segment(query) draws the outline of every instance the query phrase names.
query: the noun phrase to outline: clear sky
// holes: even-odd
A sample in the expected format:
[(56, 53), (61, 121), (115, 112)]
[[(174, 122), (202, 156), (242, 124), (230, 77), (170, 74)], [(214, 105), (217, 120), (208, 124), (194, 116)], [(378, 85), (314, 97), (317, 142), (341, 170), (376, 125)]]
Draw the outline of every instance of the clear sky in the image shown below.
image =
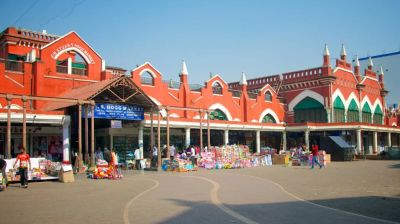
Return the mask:
[(325, 1), (321, 0), (262, 1), (242, 0), (191, 0), (127, 1), (73, 0), (69, 1), (41, 0), (21, 0), (17, 1), (1, 0), (0, 5), (1, 10), (0, 19), (1, 29), (12, 26), (41, 31), (45, 28), (48, 33), (62, 35), (72, 30), (77, 31), (106, 61), (107, 65), (117, 66), (130, 70), (147, 61), (151, 62), (163, 75), (164, 79), (178, 79), (182, 58), (187, 62), (190, 83), (202, 83), (209, 78), (210, 72), (221, 75), (226, 82), (239, 81), (242, 71), (250, 78), (319, 66), (322, 64), (322, 54), (324, 43), (328, 44), (331, 54), (331, 58), (338, 57), (342, 42), (346, 46), (348, 57), (352, 58), (357, 54), (362, 57), (400, 50), (400, 0)]

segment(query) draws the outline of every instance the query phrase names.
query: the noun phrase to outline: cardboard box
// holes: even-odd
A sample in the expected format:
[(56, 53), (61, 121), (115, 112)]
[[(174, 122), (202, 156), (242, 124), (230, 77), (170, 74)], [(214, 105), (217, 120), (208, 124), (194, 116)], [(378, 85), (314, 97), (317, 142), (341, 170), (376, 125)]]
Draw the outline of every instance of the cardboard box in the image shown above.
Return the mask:
[(61, 169), (59, 172), (59, 181), (63, 183), (70, 183), (74, 182), (74, 176), (73, 171), (71, 171), (63, 172)]
[(277, 155), (273, 155), (272, 162), (274, 165), (279, 164), (288, 164), (289, 162), (289, 155), (281, 155), (275, 154)]

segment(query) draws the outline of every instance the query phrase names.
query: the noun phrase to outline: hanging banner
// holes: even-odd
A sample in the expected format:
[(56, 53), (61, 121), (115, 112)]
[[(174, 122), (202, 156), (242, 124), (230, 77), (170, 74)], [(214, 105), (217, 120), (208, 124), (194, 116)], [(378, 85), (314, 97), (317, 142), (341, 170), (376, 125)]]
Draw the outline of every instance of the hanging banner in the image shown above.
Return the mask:
[[(94, 117), (97, 118), (107, 119), (122, 120), (144, 120), (144, 109), (141, 107), (130, 105), (108, 104), (95, 104), (94, 111)], [(92, 116), (92, 114), (89, 110), (89, 114), (88, 118)]]

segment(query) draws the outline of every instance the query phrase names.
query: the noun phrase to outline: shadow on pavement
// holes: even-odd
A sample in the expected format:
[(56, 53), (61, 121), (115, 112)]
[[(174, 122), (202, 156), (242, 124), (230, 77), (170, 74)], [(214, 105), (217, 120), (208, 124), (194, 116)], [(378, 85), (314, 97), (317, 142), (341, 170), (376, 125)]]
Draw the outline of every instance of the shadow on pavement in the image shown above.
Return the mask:
[[(236, 205), (223, 204), (234, 212), (259, 223), (308, 223), (312, 222), (321, 223), (385, 223), (378, 220), (369, 219), (324, 208), (300, 201), (269, 204), (234, 204)], [(400, 199), (384, 197), (377, 197), (372, 197), (341, 198), (333, 199), (310, 201), (313, 203), (340, 210), (380, 219), (400, 222)], [(208, 202), (196, 202), (184, 200), (168, 199), (178, 205), (186, 208), (184, 212), (178, 215), (162, 221), (159, 223), (226, 223), (229, 219), (229, 223), (241, 223), (240, 221), (224, 213), (215, 205)]]
[(400, 169), (400, 163), (398, 164), (393, 164), (388, 166), (389, 168)]

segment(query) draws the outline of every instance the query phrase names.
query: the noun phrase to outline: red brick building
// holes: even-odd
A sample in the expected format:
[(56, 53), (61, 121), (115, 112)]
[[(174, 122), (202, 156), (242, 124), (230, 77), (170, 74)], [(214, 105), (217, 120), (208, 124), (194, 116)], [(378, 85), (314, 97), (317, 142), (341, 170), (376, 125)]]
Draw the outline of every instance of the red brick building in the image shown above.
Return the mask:
[[(26, 145), (31, 153), (53, 150), (58, 155), (71, 147), (76, 148), (76, 140), (81, 136), (85, 141), (85, 152), (88, 152), (89, 140), (87, 132), (79, 134), (77, 130), (78, 122), (81, 112), (76, 105), (91, 102), (95, 99), (125, 102), (134, 99), (144, 103), (147, 98), (161, 110), (161, 141), (163, 145), (167, 143), (166, 132), (170, 132), (170, 143), (182, 147), (192, 144), (200, 145), (200, 123), (203, 130), (203, 145), (207, 144), (206, 130), (208, 125), (211, 130), (210, 145), (221, 145), (234, 143), (247, 144), (255, 151), (267, 146), (284, 149), (302, 142), (307, 143), (321, 135), (332, 134), (342, 136), (350, 143), (356, 146), (359, 152), (363, 150), (370, 154), (377, 152), (381, 142), (387, 145), (400, 145), (398, 124), (399, 117), (397, 109), (387, 110), (385, 103), (384, 73), (375, 74), (371, 60), (369, 69), (361, 72), (356, 58), (353, 68), (346, 58), (346, 52), (344, 46), (335, 66), (330, 64), (329, 49), (325, 47), (322, 66), (315, 68), (247, 80), (243, 73), (240, 82), (226, 83), (220, 75), (214, 75), (202, 85), (190, 85), (190, 75), (184, 61), (178, 81), (163, 80), (163, 74), (148, 62), (131, 70), (129, 81), (118, 79), (125, 76), (126, 69), (105, 66), (105, 60), (75, 32), (60, 36), (10, 27), (0, 34), (0, 130), (0, 154), (6, 153), (8, 135), (7, 130), (7, 112), (11, 113), (11, 143), (12, 152), (20, 145)], [(117, 147), (129, 150), (138, 147), (150, 148), (150, 113), (146, 113), (144, 120), (139, 122), (123, 121), (122, 128), (111, 128), (109, 121), (96, 119), (94, 145), (98, 146)], [(116, 88), (121, 80), (136, 90), (130, 97), (123, 98)], [(41, 99), (46, 98), (68, 98), (71, 102), (64, 104)], [(25, 110), (26, 128), (22, 122)], [(168, 124), (171, 130), (164, 129)]]

